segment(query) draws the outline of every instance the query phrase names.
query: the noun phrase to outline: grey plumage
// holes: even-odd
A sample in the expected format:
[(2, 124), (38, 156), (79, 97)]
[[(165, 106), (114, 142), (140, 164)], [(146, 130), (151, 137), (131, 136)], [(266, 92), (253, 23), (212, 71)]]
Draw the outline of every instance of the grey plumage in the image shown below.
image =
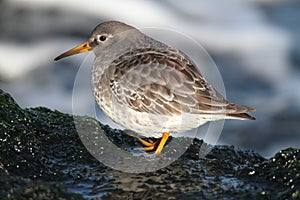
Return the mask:
[[(148, 137), (159, 137), (162, 132), (170, 132), (175, 133), (195, 128), (207, 122), (222, 119), (234, 119), (251, 120), (255, 119), (246, 113), (255, 111), (255, 109), (246, 106), (230, 103), (226, 100), (207, 82), (191, 59), (181, 51), (155, 40), (149, 37), (133, 27), (120, 22), (112, 21), (102, 23), (95, 28), (90, 37), (88, 42), (83, 47), (94, 52), (96, 57), (92, 73), (92, 86), (94, 95), (100, 107), (105, 113), (108, 116), (117, 123), (142, 135)], [(72, 50), (58, 57), (57, 59), (83, 51)]]

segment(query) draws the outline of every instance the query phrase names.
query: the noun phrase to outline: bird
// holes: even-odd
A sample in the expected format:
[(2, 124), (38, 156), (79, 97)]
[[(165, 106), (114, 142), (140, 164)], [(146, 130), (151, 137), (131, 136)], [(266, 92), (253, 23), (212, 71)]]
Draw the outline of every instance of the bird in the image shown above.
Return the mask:
[[(89, 36), (88, 41), (69, 50), (61, 54), (54, 59), (56, 61), (75, 54), (92, 51), (95, 55), (95, 60), (92, 68), (91, 79), (92, 91), (97, 103), (103, 112), (115, 122), (125, 128), (137, 133), (136, 137), (144, 146), (141, 150), (148, 151), (154, 151), (154, 155), (160, 155), (168, 139), (171, 134), (176, 136), (177, 133), (193, 129), (211, 121), (227, 119), (250, 120), (256, 119), (246, 113), (256, 111), (253, 108), (246, 106), (228, 102), (205, 78), (191, 58), (181, 51), (173, 47), (152, 38), (133, 26), (117, 21), (106, 21), (97, 25)], [(155, 142), (141, 138), (157, 138), (159, 139)]]

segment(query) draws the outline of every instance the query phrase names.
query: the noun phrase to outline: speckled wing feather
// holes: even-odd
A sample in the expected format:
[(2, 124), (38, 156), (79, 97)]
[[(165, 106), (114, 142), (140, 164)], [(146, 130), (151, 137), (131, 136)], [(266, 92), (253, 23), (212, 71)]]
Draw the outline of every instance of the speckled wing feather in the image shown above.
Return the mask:
[[(174, 49), (163, 50), (147, 48), (149, 49), (139, 49), (127, 53), (121, 56), (114, 61), (109, 68), (114, 69), (110, 81), (110, 86), (117, 100), (125, 106), (127, 106), (137, 111), (155, 114), (170, 115), (179, 115), (183, 113), (202, 114), (224, 114), (233, 115), (253, 111), (253, 109), (245, 106), (229, 103), (210, 85), (206, 81), (189, 58), (184, 54)], [(240, 118), (246, 118), (250, 115), (240, 115)]]

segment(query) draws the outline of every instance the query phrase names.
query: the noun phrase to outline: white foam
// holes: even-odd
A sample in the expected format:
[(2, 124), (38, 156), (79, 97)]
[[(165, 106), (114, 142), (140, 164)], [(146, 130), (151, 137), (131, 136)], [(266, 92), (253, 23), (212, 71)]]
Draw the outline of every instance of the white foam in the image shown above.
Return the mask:
[(72, 38), (67, 39), (52, 39), (37, 41), (27, 44), (7, 42), (5, 41), (0, 41), (0, 52), (5, 52), (0, 54), (0, 72), (1, 78), (8, 81), (9, 80), (20, 78), (30, 72), (38, 68), (46, 67), (54, 62), (53, 60), (55, 56), (57, 56), (58, 52), (69, 49), (77, 44), (79, 44), (78, 39)]
[(265, 79), (274, 83), (280, 78), (285, 78), (289, 72), (288, 55), (288, 51), (291, 45), (290, 36), (284, 31), (269, 25), (264, 16), (256, 6), (257, 0), (253, 1), (228, 0), (224, 1), (214, 0), (208, 0), (200, 1), (194, 0), (186, 2), (182, 6), (182, 1), (178, 0), (169, 0), (164, 3), (158, 1), (128, 0), (118, 0), (102, 1), (94, 0), (85, 2), (78, 0), (71, 1), (53, 0), (43, 1), (29, 0), (25, 1), (21, 0), (11, 0), (9, 3), (19, 6), (42, 9), (56, 8), (62, 10), (68, 10), (77, 13), (83, 13), (103, 18), (122, 21), (140, 28), (151, 27), (159, 27), (171, 29), (188, 35), (197, 40), (207, 48), (216, 52), (224, 52), (236, 54), (246, 66), (246, 70)]

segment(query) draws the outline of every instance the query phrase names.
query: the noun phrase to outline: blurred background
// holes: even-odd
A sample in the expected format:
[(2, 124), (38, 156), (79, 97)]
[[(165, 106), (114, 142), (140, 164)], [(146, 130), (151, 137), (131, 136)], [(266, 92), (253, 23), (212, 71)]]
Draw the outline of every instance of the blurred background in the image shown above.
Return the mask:
[(160, 27), (176, 30), (193, 38), (205, 47), (217, 65), (223, 78), (228, 100), (256, 108), (257, 112), (252, 115), (258, 119), (254, 121), (226, 121), (223, 132), (218, 142), (220, 144), (234, 145), (242, 149), (252, 149), (264, 156), (269, 157), (279, 150), (290, 146), (300, 148), (300, 8), (300, 1), (292, 0), (192, 0), (184, 1), (176, 0), (154, 1), (138, 0), (95, 0), (85, 1), (47, 0), (43, 1), (33, 0), (0, 0), (0, 88), (12, 95), (22, 107), (44, 106), (64, 112), (72, 113), (72, 89), (77, 71), (86, 55), (83, 54), (54, 63), (53, 58), (62, 52), (86, 41), (93, 28), (101, 22), (109, 20), (119, 20), (139, 28), (152, 27)]

